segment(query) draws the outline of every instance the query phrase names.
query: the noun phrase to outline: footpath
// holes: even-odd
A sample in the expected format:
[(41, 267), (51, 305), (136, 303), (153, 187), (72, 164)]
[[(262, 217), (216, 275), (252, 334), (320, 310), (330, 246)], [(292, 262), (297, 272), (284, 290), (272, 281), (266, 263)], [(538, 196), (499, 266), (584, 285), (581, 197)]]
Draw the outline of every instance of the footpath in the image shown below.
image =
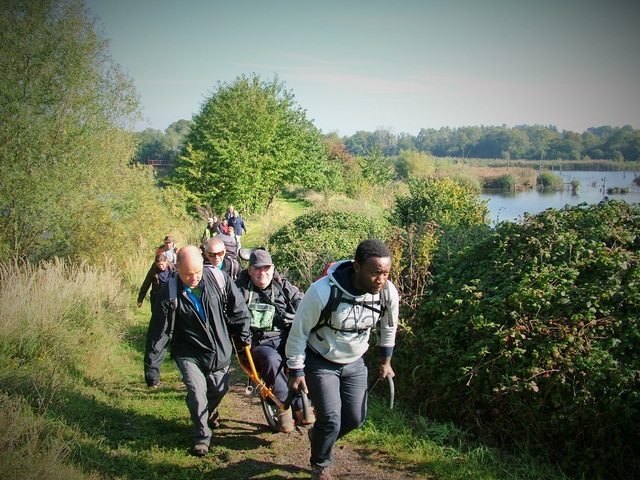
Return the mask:
[[(225, 397), (221, 406), (221, 428), (214, 432), (209, 457), (229, 457), (230, 448), (242, 454), (226, 466), (220, 465), (217, 472), (221, 478), (274, 479), (278, 478), (287, 479), (310, 478), (308, 433), (306, 429), (297, 429), (289, 434), (271, 432), (267, 426), (256, 394), (246, 395), (247, 378), (238, 368), (232, 371), (229, 393)], [(361, 448), (349, 443), (348, 437), (339, 441), (334, 448), (334, 464), (331, 470), (332, 477), (337, 480), (361, 479), (376, 480), (398, 480), (419, 478), (407, 472), (393, 469), (390, 460), (382, 457), (375, 449)], [(241, 471), (247, 472), (247, 476), (241, 477)]]

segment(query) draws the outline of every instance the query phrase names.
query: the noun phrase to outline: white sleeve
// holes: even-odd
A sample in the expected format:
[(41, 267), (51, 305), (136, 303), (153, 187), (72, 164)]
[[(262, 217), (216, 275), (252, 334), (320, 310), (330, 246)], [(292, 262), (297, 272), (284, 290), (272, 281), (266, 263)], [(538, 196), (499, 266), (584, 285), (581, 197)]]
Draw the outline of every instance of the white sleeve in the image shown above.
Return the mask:
[(395, 344), (396, 333), (398, 324), (399, 314), (399, 295), (397, 289), (394, 284), (388, 281), (388, 296), (387, 309), (378, 326), (380, 333), (378, 337), (378, 346), (385, 347), (393, 347)]
[(304, 369), (305, 353), (307, 343), (311, 330), (315, 327), (319, 320), (322, 310), (328, 299), (328, 295), (323, 299), (321, 295), (322, 288), (320, 288), (317, 282), (312, 284), (304, 295), (297, 309), (290, 331), (285, 348), (288, 367), (292, 369)]

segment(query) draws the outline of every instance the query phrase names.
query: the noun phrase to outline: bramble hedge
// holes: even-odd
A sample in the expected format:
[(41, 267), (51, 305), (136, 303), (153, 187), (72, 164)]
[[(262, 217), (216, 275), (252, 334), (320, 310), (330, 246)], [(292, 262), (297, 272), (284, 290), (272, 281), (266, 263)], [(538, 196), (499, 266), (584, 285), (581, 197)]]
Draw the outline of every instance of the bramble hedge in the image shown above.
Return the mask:
[(398, 377), (405, 397), (419, 400), (419, 408), (434, 417), (459, 420), (473, 429), (508, 442), (522, 442), (550, 449), (569, 473), (631, 478), (640, 468), (636, 464), (640, 455), (640, 411), (640, 336), (638, 328), (640, 312), (640, 271), (637, 259), (640, 248), (640, 206), (618, 201), (605, 201), (597, 205), (568, 207), (525, 217), (522, 224), (503, 222), (489, 236), (462, 251), (459, 255), (436, 268), (431, 291), (402, 341), (403, 358), (414, 358), (413, 364), (402, 361)]

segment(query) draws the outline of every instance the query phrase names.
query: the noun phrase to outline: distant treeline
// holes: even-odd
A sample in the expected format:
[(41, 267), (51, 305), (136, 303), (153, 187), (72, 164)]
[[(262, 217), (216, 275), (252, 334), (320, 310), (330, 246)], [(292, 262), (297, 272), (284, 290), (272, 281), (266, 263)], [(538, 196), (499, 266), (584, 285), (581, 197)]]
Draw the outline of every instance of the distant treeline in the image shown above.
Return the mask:
[(513, 128), (489, 126), (475, 126), (455, 128), (423, 129), (415, 136), (404, 133), (396, 135), (386, 130), (377, 130), (373, 132), (358, 131), (352, 136), (343, 138), (343, 142), (351, 154), (365, 157), (377, 146), (385, 156), (394, 156), (403, 150), (415, 150), (440, 157), (545, 160), (580, 160), (597, 159), (619, 161), (640, 161), (640, 130), (634, 130), (631, 126), (617, 127), (606, 126), (589, 128), (582, 134), (566, 130), (559, 132), (555, 126), (531, 126), (521, 125)]
[[(473, 126), (456, 128), (422, 129), (416, 136), (405, 133), (395, 134), (382, 128), (373, 132), (357, 131), (354, 135), (341, 137), (336, 133), (331, 133), (326, 136), (342, 142), (351, 155), (365, 157), (377, 150), (387, 157), (397, 156), (402, 150), (413, 150), (439, 157), (507, 159), (544, 160), (585, 160), (640, 161), (640, 131), (628, 125), (621, 127), (602, 126), (589, 128), (582, 134), (567, 130), (559, 131), (555, 126), (522, 125), (511, 128), (504, 126)], [(165, 159), (173, 162), (182, 147), (181, 142), (188, 132), (191, 121), (181, 120), (171, 125), (164, 131), (148, 129), (138, 134), (138, 149), (135, 159), (144, 164), (150, 159)]]

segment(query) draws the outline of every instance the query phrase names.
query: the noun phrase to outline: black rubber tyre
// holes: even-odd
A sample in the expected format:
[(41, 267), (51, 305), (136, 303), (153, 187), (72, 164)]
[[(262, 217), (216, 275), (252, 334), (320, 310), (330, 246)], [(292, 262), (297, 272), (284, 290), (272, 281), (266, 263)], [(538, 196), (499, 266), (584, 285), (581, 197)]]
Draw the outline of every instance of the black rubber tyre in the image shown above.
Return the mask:
[(260, 397), (261, 407), (266, 420), (269, 427), (272, 431), (277, 432), (277, 407), (261, 396)]

